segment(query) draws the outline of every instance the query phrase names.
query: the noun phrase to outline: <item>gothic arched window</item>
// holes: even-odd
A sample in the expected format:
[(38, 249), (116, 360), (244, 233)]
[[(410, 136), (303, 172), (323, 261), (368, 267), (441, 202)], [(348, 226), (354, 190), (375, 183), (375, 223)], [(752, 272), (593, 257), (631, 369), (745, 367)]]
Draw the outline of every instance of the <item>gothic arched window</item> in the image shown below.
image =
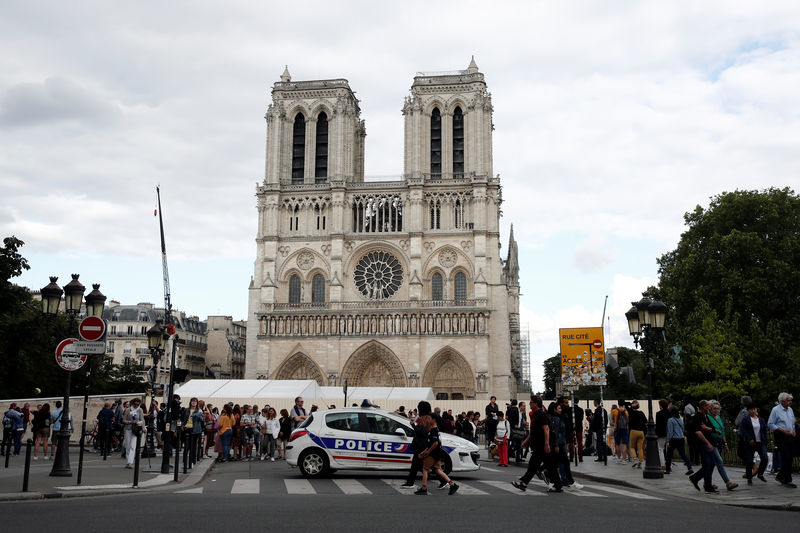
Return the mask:
[(440, 178), (442, 170), (441, 157), (442, 142), (441, 119), (441, 114), (438, 108), (434, 108), (431, 114), (430, 139), (430, 149), (431, 169), (430, 171), (433, 178)]
[(454, 178), (459, 178), (463, 177), (464, 169), (464, 123), (462, 111), (460, 107), (456, 107), (453, 113), (452, 135), (453, 143), (453, 170)]
[(317, 303), (323, 303), (325, 300), (325, 282), (324, 277), (320, 274), (316, 274), (312, 280), (312, 302)]
[(289, 284), (289, 303), (300, 303), (301, 299), (301, 284), (300, 279), (298, 275), (295, 274), (290, 277)]
[(292, 164), (292, 169), (291, 180), (293, 184), (302, 184), (304, 180), (305, 150), (305, 118), (302, 113), (298, 113), (295, 118), (293, 126), (293, 141)]
[(458, 272), (455, 277), (454, 284), (454, 288), (455, 300), (460, 301), (466, 300), (467, 296), (467, 288), (466, 277), (463, 272)]
[(317, 119), (315, 151), (315, 183), (324, 183), (328, 172), (328, 121), (326, 113), (321, 112)]
[(435, 273), (432, 278), (431, 289), (431, 299), (437, 301), (443, 300), (443, 279), (441, 274)]

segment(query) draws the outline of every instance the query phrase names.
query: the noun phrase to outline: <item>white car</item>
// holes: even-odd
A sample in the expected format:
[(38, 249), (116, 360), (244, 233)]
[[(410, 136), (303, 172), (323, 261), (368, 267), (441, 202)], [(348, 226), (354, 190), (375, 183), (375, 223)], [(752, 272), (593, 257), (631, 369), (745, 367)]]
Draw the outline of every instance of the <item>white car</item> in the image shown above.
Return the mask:
[[(407, 470), (412, 460), (411, 444), (413, 436), (413, 430), (408, 419), (380, 409), (352, 407), (314, 412), (292, 433), (286, 448), (286, 456), (288, 464), (299, 467), (303, 476), (311, 478), (322, 476), (340, 469), (379, 470)], [(479, 448), (475, 444), (459, 437), (443, 433), (440, 436), (442, 448), (449, 454), (443, 465), (444, 472), (459, 471), (473, 471), (478, 469)]]

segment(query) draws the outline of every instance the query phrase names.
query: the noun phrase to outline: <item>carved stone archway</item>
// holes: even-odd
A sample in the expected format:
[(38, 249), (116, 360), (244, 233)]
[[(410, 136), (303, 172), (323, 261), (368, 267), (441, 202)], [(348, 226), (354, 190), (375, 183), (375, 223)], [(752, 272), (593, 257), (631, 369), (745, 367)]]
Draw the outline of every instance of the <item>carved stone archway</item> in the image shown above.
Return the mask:
[(356, 350), (349, 358), (345, 364), (340, 376), (340, 384), (347, 378), (348, 386), (370, 386), (407, 387), (407, 379), (405, 370), (400, 360), (389, 348), (377, 341), (370, 341)]
[(321, 387), (327, 384), (322, 370), (317, 363), (313, 361), (310, 357), (301, 352), (298, 352), (284, 360), (275, 372), (272, 379), (281, 380), (315, 380)]
[(475, 398), (475, 383), (474, 374), (469, 364), (463, 356), (451, 347), (445, 347), (435, 354), (428, 362), (425, 368), (422, 379), (422, 387), (432, 387), (434, 394), (447, 393), (450, 399), (470, 399)]

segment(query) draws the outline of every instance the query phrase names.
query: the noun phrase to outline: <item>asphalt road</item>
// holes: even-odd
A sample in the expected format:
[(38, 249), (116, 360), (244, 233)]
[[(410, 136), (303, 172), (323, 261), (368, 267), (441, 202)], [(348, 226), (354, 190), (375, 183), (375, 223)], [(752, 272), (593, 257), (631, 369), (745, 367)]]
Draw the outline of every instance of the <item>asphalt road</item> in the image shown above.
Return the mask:
[(190, 488), (170, 487), (163, 490), (116, 496), (0, 503), (3, 531), (151, 531), (165, 528), (170, 531), (258, 531), (279, 527), (285, 531), (309, 529), (325, 531), (493, 531), (637, 531), (749, 531), (771, 529), (790, 531), (797, 529), (798, 516), (791, 512), (748, 509), (688, 501), (642, 491), (597, 483), (586, 483), (583, 489), (548, 495), (543, 485), (533, 485), (523, 494), (509, 485), (523, 471), (513, 466), (505, 470), (493, 465), (474, 473), (453, 474), (462, 489), (452, 497), (432, 483), (427, 497), (415, 496), (412, 491), (397, 487), (405, 479), (401, 472), (338, 472), (329, 478), (307, 481), (283, 462), (252, 462), (217, 464), (200, 484)]

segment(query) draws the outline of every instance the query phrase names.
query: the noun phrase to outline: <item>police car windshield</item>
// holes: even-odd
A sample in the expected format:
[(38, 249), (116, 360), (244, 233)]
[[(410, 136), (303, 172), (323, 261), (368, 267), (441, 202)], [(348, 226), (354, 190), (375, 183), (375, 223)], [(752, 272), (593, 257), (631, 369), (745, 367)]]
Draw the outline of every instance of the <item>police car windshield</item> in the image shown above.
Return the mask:
[(312, 422), (314, 417), (313, 414), (311, 414), (297, 427), (300, 428), (304, 428), (308, 426)]

